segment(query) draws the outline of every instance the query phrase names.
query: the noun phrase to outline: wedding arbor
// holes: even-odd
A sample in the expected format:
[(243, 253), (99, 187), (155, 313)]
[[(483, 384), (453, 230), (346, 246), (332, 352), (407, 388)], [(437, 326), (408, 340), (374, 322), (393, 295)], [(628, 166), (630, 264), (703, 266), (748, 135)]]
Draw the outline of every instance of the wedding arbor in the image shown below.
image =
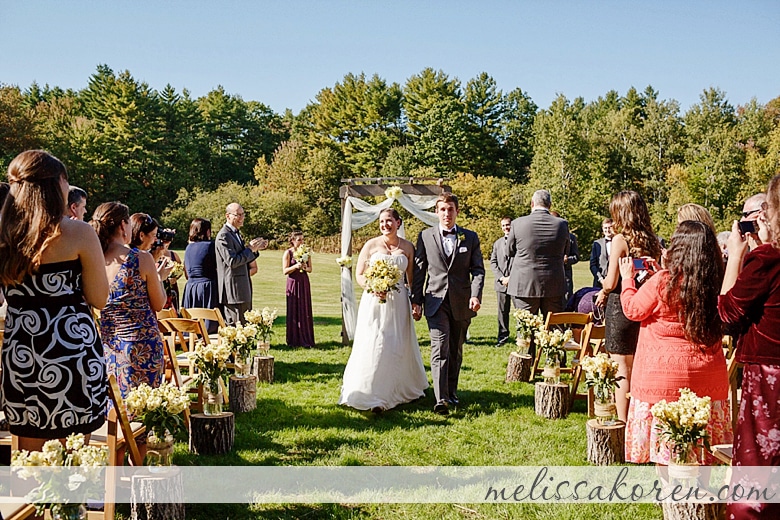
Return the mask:
[[(435, 225), (438, 221), (436, 214), (430, 211), (439, 195), (450, 190), (442, 178), (416, 178), (386, 177), (382, 178), (365, 178), (343, 179), (340, 194), (342, 210), (342, 225), (340, 254), (342, 258), (351, 257), (352, 251), (352, 232), (377, 220), (381, 211), (392, 206), (394, 201), (398, 201), (402, 207), (428, 225)], [(343, 264), (341, 270), (342, 336), (342, 342), (346, 344), (353, 339), (356, 324), (357, 310), (353, 284), (351, 265)], [(382, 197), (387, 197), (382, 202), (373, 205), (361, 199), (365, 197)], [(403, 223), (398, 234), (405, 238)]]

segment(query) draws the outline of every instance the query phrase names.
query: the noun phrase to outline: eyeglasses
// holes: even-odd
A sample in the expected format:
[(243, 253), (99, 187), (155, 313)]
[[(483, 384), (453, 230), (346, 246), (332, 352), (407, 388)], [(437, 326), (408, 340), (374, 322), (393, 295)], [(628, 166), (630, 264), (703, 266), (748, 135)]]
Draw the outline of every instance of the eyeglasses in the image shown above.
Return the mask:
[(245, 215), (245, 213), (230, 213), (228, 214), (234, 216), (239, 217), (244, 217)]

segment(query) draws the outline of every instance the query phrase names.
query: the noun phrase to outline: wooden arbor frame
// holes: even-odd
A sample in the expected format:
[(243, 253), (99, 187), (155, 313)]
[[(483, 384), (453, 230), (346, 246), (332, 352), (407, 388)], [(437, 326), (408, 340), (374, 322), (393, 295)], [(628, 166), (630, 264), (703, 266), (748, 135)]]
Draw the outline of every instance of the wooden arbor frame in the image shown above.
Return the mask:
[[(339, 191), (341, 202), (341, 213), (343, 217), (347, 197), (355, 197), (359, 198), (384, 196), (387, 188), (396, 186), (401, 188), (404, 194), (428, 196), (438, 196), (443, 193), (450, 191), (450, 186), (444, 184), (445, 179), (432, 177), (380, 177), (376, 178), (355, 178), (341, 179), (342, 185)], [(342, 344), (349, 345), (349, 339), (344, 324), (342, 306)], [(351, 229), (347, 255), (352, 255), (352, 234)]]

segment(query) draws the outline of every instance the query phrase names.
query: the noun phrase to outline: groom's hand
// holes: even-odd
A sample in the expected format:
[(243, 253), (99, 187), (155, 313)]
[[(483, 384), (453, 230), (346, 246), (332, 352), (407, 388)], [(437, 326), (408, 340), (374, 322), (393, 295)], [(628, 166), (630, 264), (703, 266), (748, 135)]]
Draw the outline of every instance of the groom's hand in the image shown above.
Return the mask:
[(469, 309), (475, 312), (478, 312), (481, 307), (481, 304), (479, 298), (475, 297), (471, 297), (469, 301)]
[(421, 319), (422, 313), (422, 309), (420, 305), (418, 304), (412, 304), (412, 316), (415, 321), (419, 321)]

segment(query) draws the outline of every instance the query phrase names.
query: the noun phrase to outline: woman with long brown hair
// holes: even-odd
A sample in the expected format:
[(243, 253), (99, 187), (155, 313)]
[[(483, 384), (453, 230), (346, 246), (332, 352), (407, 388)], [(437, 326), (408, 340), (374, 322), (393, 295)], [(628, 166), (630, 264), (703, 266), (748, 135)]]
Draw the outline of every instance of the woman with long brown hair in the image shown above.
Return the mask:
[[(651, 226), (651, 220), (647, 206), (639, 193), (632, 191), (621, 191), (613, 197), (609, 207), (617, 234), (613, 237), (609, 254), (609, 265), (607, 275), (597, 296), (596, 305), (605, 308), (605, 349), (619, 364), (618, 377), (623, 376), (616, 391), (616, 406), (620, 420), (627, 421), (628, 405), (627, 395), (630, 390), (631, 371), (639, 333), (639, 323), (627, 319), (623, 312), (620, 300), (621, 284), (619, 269), (619, 260), (626, 257), (645, 258), (654, 263), (660, 259), (661, 253), (660, 243)], [(649, 269), (644, 276), (651, 274)]]
[(311, 257), (305, 260), (298, 261), (295, 257), (295, 251), (304, 244), (304, 236), (302, 231), (296, 230), (291, 233), (289, 239), (291, 247), (284, 252), (282, 259), (282, 271), (287, 276), (286, 291), (287, 304), (286, 325), (286, 337), (288, 346), (296, 346), (311, 347), (315, 346), (313, 326), (313, 316), (309, 275), (312, 271), (312, 261)]
[(630, 257), (620, 258), (620, 269), (623, 282), (621, 298), (622, 307), (627, 318), (641, 323), (631, 382), (631, 395), (626, 432), (626, 460), (635, 463), (653, 462), (667, 466), (670, 461), (670, 446), (660, 439), (650, 409), (662, 399), (671, 402), (678, 400), (680, 388), (688, 388), (699, 396), (711, 398), (711, 416), (707, 428), (711, 444), (729, 443), (732, 439), (731, 417), (728, 399), (728, 379), (722, 345), (722, 324), (718, 315), (718, 293), (724, 270), (717, 238), (706, 222), (689, 220), (681, 222), (671, 240), (666, 259), (666, 269), (659, 271), (638, 289), (634, 278), (635, 270)]
[(83, 222), (64, 217), (69, 185), (67, 171), (58, 159), (42, 150), (23, 151), (8, 166), (10, 192), (0, 215), (0, 282), (8, 302), (5, 336), (2, 349), (4, 409), (11, 433), (19, 437), (19, 449), (39, 450), (47, 439), (63, 438), (72, 433), (91, 433), (103, 424), (107, 395), (107, 381), (102, 349), (89, 306), (100, 309), (105, 305), (108, 288), (99, 241), (92, 229)]

